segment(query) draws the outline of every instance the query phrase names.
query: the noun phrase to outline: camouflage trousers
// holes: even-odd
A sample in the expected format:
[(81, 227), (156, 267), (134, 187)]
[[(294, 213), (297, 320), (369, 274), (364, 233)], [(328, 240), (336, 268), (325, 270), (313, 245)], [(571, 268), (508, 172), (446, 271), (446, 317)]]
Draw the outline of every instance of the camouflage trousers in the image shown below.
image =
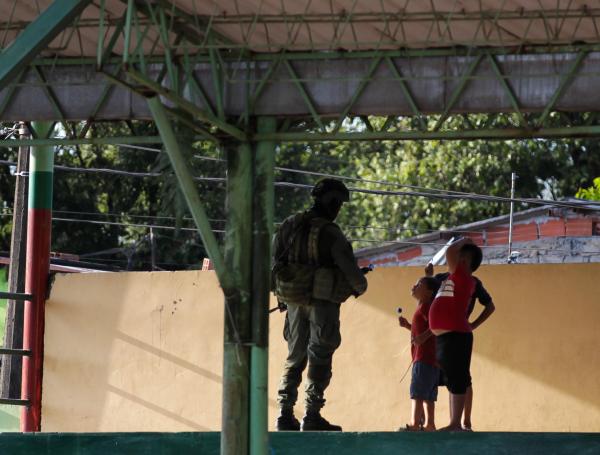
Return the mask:
[(297, 400), (299, 387), (304, 369), (308, 366), (307, 379), (305, 387), (305, 405), (307, 411), (318, 411), (325, 405), (324, 392), (329, 385), (332, 374), (332, 356), (341, 343), (339, 314), (341, 304), (319, 301), (307, 306), (288, 305), (284, 329), (284, 337), (288, 344), (288, 356), (286, 360), (278, 391), (278, 401), (280, 408), (285, 409), (293, 408)]

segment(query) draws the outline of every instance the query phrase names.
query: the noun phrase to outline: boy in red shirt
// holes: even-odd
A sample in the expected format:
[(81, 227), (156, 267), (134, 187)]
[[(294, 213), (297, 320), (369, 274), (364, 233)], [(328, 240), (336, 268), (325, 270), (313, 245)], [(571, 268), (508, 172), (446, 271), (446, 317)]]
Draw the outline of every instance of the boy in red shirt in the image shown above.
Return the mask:
[[(423, 277), (412, 287), (411, 294), (419, 302), (411, 323), (403, 317), (399, 317), (400, 326), (411, 330), (412, 375), (410, 389), (410, 394), (412, 402), (412, 413), (411, 422), (402, 430), (411, 431), (421, 430), (422, 421), (424, 431), (435, 431), (434, 413), (439, 379), (439, 368), (437, 367), (435, 338), (429, 329), (428, 318), (431, 303), (439, 288), (439, 282), (431, 277)], [(424, 409), (424, 402), (426, 406), (426, 413)]]
[(449, 246), (446, 252), (446, 259), (450, 275), (442, 284), (431, 306), (429, 313), (429, 319), (430, 329), (436, 337), (437, 360), (444, 374), (450, 395), (450, 424), (441, 430), (448, 431), (462, 431), (461, 418), (465, 403), (465, 395), (471, 383), (470, 372), (470, 365), (473, 340), (472, 329), (468, 321), (468, 308), (475, 286), (475, 281), (471, 273), (478, 268), (482, 260), (482, 251), (468, 238), (460, 238)]

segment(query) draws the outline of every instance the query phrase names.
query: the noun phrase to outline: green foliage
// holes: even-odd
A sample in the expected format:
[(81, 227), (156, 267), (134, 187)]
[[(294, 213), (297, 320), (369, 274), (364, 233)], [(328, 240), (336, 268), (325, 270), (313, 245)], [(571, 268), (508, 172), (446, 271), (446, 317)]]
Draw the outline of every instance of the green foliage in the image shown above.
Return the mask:
[(598, 177), (593, 180), (593, 186), (586, 188), (580, 188), (576, 194), (576, 197), (583, 199), (589, 200), (600, 201), (600, 177)]
[[(173, 226), (178, 229), (154, 229), (155, 247), (158, 266), (165, 269), (199, 268), (205, 253), (197, 234), (180, 228), (193, 228), (188, 212), (165, 153), (156, 153), (124, 147), (84, 145), (60, 149), (55, 156), (55, 164), (70, 167), (115, 169), (133, 172), (163, 173), (160, 177), (141, 178), (100, 173), (78, 173), (56, 169), (54, 175), (53, 218), (95, 220), (98, 224), (54, 220), (51, 250), (82, 255), (82, 259), (101, 264), (140, 270), (150, 268), (151, 249), (149, 229), (143, 226), (132, 226), (147, 224)], [(94, 137), (129, 135), (134, 127), (136, 135), (155, 135), (154, 126), (148, 122), (134, 122), (130, 124), (95, 124), (91, 132)], [(199, 190), (208, 201), (209, 217), (224, 219), (222, 201), (224, 194), (223, 188), (210, 183), (199, 182)], [(215, 175), (223, 169), (214, 163), (191, 159), (192, 153), (215, 156), (215, 148), (200, 142), (188, 151), (195, 175)], [(1, 166), (0, 171), (0, 203), (8, 214), (12, 208), (15, 179), (9, 167)], [(3, 216), (0, 220), (0, 250), (8, 251), (10, 243), (11, 216)], [(2, 159), (17, 161), (17, 149), (2, 151)], [(112, 254), (93, 255), (99, 252), (116, 249)], [(121, 226), (108, 223), (123, 223), (131, 226)]]
[[(591, 139), (549, 140), (528, 139), (505, 141), (393, 141), (326, 143), (289, 143), (278, 145), (276, 152), (276, 165), (281, 168), (298, 169), (381, 182), (377, 183), (346, 181), (349, 187), (400, 192), (421, 191), (432, 188), (504, 196), (509, 196), (511, 171), (519, 175), (516, 192), (517, 197), (559, 197), (573, 195), (578, 189), (588, 187), (595, 176), (600, 175), (600, 157), (598, 141)], [(148, 227), (135, 225), (151, 224), (174, 227), (174, 229), (153, 229), (158, 267), (165, 269), (198, 268), (206, 254), (193, 224), (166, 154), (115, 146), (81, 146), (62, 149), (56, 155), (55, 164), (73, 167), (117, 169), (134, 172), (157, 172), (161, 177), (136, 178), (129, 176), (67, 172), (56, 169), (54, 187), (54, 217), (126, 223), (130, 226), (59, 221), (53, 223), (52, 250), (83, 255), (116, 249), (111, 255), (90, 256), (89, 261), (147, 271), (151, 265), (151, 247)], [(337, 220), (350, 238), (375, 241), (393, 240), (434, 229), (449, 227), (507, 213), (509, 205), (479, 201), (437, 199), (403, 195), (378, 195), (353, 192), (350, 204), (346, 204)], [(225, 178), (226, 170), (223, 154), (212, 144), (197, 142), (186, 151), (194, 176), (202, 178)], [(225, 229), (225, 184), (218, 181), (198, 180), (198, 188), (213, 227), (217, 232)], [(309, 188), (277, 186), (275, 190), (275, 220), (279, 221), (311, 204)], [(134, 134), (157, 135), (152, 122), (133, 122), (128, 124), (96, 124), (89, 133), (97, 137)], [(0, 208), (9, 213), (13, 203), (15, 178), (8, 167), (0, 165)], [(312, 186), (320, 176), (280, 170), (276, 172), (276, 181), (297, 183)], [(483, 126), (498, 128), (509, 126), (515, 119), (481, 115), (474, 120), (479, 128)], [(0, 221), (0, 250), (7, 251), (10, 243), (11, 216), (1, 216)], [(415, 129), (416, 120), (399, 118), (390, 128), (399, 130)], [(444, 127), (461, 128), (466, 120), (461, 117), (449, 118)], [(0, 159), (17, 161), (16, 150), (2, 149)], [(184, 129), (177, 131), (183, 143), (193, 143)], [(375, 127), (381, 127), (386, 119), (374, 117), (369, 119)], [(349, 122), (344, 129), (361, 128), (356, 122)], [(366, 247), (373, 243), (355, 242), (355, 247)], [(223, 234), (215, 232), (219, 241), (223, 240)], [(591, 190), (580, 190), (578, 196), (585, 194)], [(214, 159), (198, 159), (195, 155)]]
[[(516, 197), (544, 197), (555, 198), (572, 195), (583, 181), (588, 181), (593, 173), (600, 172), (600, 162), (597, 142), (592, 140), (549, 140), (527, 139), (504, 141), (390, 141), (306, 144), (288, 145), (278, 158), (279, 166), (282, 159), (291, 160), (297, 167), (387, 183), (346, 182), (350, 186), (379, 190), (405, 192), (438, 189), (509, 197), (511, 173), (517, 172)], [(350, 238), (363, 240), (354, 244), (359, 248), (371, 245), (366, 240), (394, 240), (430, 230), (450, 227), (508, 213), (509, 204), (483, 201), (441, 199), (399, 195), (376, 195), (354, 192), (350, 203), (343, 207), (338, 220)], [(298, 209), (297, 205), (289, 203), (278, 206), (277, 219), (281, 219)], [(317, 177), (286, 175), (281, 178), (313, 184)], [(393, 128), (406, 130), (415, 128), (411, 119), (400, 119)], [(310, 203), (307, 190), (297, 192), (304, 204)], [(462, 118), (450, 118), (450, 126), (459, 127)], [(371, 117), (371, 123), (379, 128), (384, 119)], [(286, 198), (290, 190), (280, 189), (276, 194), (287, 193), (279, 198)], [(530, 208), (526, 205), (517, 205), (516, 210)], [(503, 127), (507, 124), (493, 124), (489, 127)], [(481, 115), (479, 121), (486, 122), (486, 116)]]

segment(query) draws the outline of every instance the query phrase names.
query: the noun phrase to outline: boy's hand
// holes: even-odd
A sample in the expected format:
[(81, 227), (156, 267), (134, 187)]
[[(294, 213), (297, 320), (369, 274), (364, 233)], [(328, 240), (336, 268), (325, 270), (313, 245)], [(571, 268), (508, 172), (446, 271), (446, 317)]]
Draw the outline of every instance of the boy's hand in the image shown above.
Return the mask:
[(411, 325), (406, 318), (405, 318), (401, 316), (399, 318), (399, 325), (410, 330), (411, 329)]
[(424, 270), (425, 276), (429, 277), (433, 276), (434, 271), (434, 267), (432, 263), (430, 263), (432, 262), (428, 263)]

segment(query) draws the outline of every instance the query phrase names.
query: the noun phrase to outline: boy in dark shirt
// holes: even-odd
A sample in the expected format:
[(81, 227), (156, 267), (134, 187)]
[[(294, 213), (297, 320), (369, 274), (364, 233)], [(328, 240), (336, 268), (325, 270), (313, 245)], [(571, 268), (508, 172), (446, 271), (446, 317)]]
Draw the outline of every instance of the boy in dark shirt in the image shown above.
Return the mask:
[(437, 360), (444, 373), (450, 395), (450, 424), (442, 430), (449, 431), (462, 431), (461, 418), (464, 409), (467, 390), (471, 384), (470, 373), (470, 364), (473, 340), (471, 327), (467, 318), (467, 312), (475, 287), (475, 281), (472, 276), (472, 272), (478, 268), (482, 259), (482, 251), (468, 238), (460, 238), (451, 244), (446, 251), (446, 259), (450, 275), (442, 284), (438, 293), (432, 303), (429, 313), (430, 328), (436, 337)]
[[(411, 423), (400, 429), (407, 431), (417, 431), (422, 429), (426, 431), (435, 431), (435, 402), (437, 398), (439, 371), (436, 360), (436, 351), (435, 338), (429, 329), (428, 316), (431, 303), (439, 287), (439, 283), (434, 278), (428, 277), (423, 277), (412, 287), (411, 294), (419, 302), (411, 323), (401, 315), (399, 318), (400, 326), (411, 330), (412, 375), (410, 389), (410, 394), (412, 402), (412, 410)], [(423, 409), (426, 404), (426, 411)]]

